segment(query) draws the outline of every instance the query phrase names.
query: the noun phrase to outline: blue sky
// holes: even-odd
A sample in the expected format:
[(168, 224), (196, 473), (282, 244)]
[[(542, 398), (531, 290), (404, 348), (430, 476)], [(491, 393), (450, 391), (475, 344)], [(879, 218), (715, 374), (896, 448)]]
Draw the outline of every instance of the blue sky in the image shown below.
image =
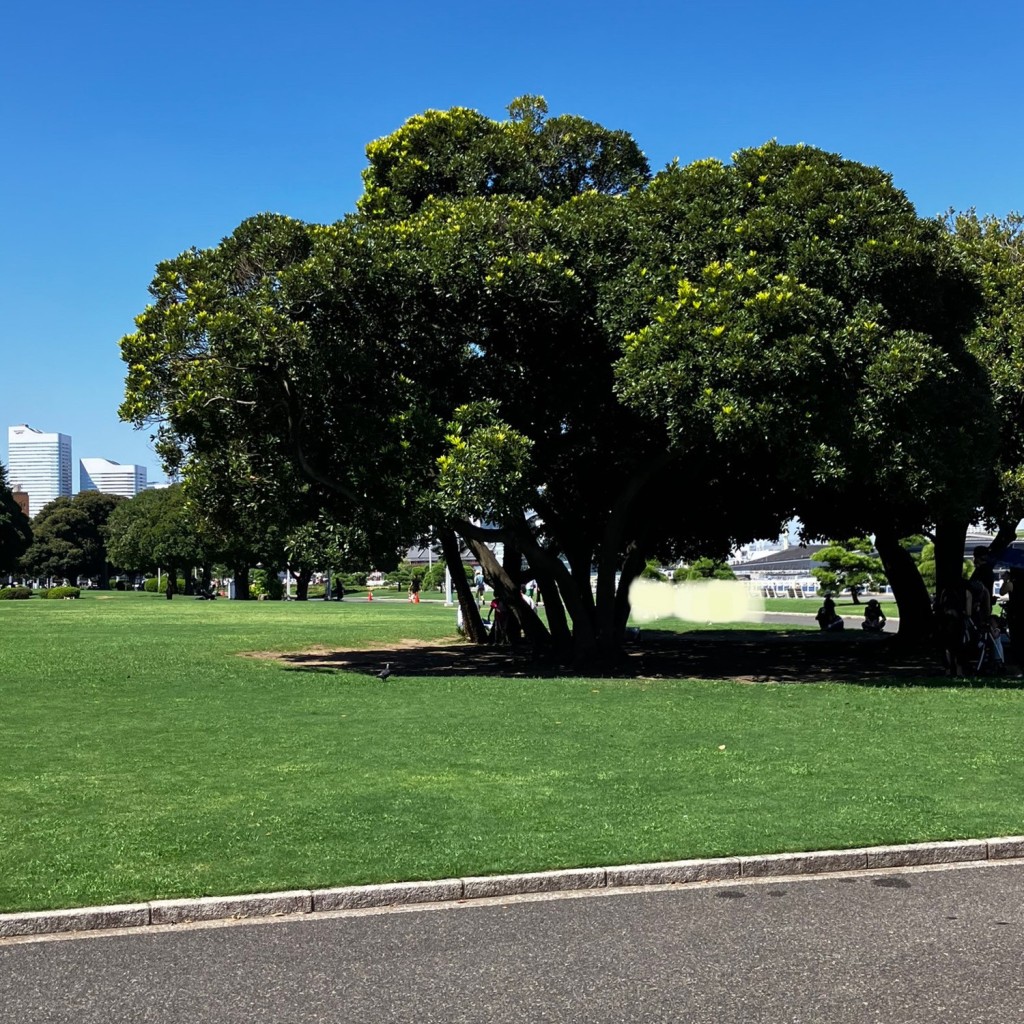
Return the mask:
[(971, 206), (996, 215), (1020, 208), (1024, 151), (1015, 45), (1024, 24), (1024, 5), (1004, 0), (972, 5), (948, 2), (748, 2), (518, 3), (488, 6), (462, 2), (362, 4), (308, 0), (279, 3), (182, 0), (172, 6), (111, 0), (90, 4), (43, 1), (8, 11), (1, 47), (3, 154), (0, 174), (0, 427), (20, 422), (73, 435), (74, 459), (90, 456), (145, 464), (152, 479), (163, 479), (146, 436), (117, 421), (124, 377), (116, 343), (148, 301), (146, 289), (156, 263), (191, 246), (213, 246), (247, 216), (267, 209), (310, 221), (332, 221), (354, 208), (366, 145), (421, 110), (462, 105), (501, 118), (510, 99), (525, 92), (545, 95), (552, 114), (574, 113), (632, 133), (656, 170), (672, 159), (721, 158), (769, 139), (810, 144), (885, 168), (925, 216)]

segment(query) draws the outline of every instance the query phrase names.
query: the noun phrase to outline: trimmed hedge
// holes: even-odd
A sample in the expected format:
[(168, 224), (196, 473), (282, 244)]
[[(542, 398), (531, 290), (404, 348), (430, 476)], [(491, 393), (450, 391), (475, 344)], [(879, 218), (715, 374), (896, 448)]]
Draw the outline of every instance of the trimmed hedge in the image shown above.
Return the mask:
[(8, 587), (0, 589), (0, 600), (6, 600), (27, 599), (31, 597), (32, 591), (29, 587), (16, 586), (14, 587)]
[(53, 587), (48, 590), (42, 591), (42, 596), (48, 599), (78, 599), (81, 594), (80, 588), (73, 586), (63, 586), (59, 587)]
[[(145, 579), (143, 586), (144, 591), (151, 593), (158, 593), (158, 580), (155, 576)], [(166, 593), (168, 577), (166, 575), (162, 575), (159, 580), (159, 593), (163, 594)], [(177, 582), (177, 590), (179, 594), (183, 594), (185, 589), (185, 579), (179, 578)]]

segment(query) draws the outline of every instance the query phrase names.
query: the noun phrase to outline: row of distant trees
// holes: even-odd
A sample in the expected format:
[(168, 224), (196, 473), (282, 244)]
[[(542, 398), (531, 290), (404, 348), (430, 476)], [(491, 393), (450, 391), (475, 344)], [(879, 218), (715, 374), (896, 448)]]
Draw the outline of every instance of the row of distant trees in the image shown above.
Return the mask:
[(17, 506), (7, 485), (5, 469), (0, 463), (0, 571), (33, 578), (88, 578), (104, 589), (114, 575), (155, 575), (160, 569), (167, 578), (169, 597), (176, 592), (178, 579), (184, 579), (187, 593), (195, 586), (209, 587), (215, 567), (223, 567), (236, 581), (236, 597), (248, 598), (251, 567), (262, 565), (273, 574), (290, 568), (296, 579), (296, 597), (305, 600), (314, 570), (345, 571), (365, 567), (354, 548), (342, 549), (334, 542), (339, 533), (330, 528), (318, 533), (316, 522), (308, 523), (290, 535), (282, 535), (272, 526), (258, 533), (230, 534), (204, 517), (201, 508), (190, 502), (182, 485), (143, 492), (131, 499), (88, 490), (46, 504), (30, 523)]

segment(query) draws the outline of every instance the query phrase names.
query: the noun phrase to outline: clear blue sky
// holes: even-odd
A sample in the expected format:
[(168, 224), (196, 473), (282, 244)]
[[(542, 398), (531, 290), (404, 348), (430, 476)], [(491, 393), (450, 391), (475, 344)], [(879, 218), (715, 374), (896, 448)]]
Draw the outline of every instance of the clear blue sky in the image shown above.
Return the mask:
[(1020, 208), (1024, 147), (1017, 47), (1024, 21), (1020, 0), (967, 4), (938, 0), (695, 3), (636, 0), (631, 4), (524, 2), (496, 6), (465, 2), (357, 4), (347, 0), (185, 0), (169, 5), (109, 0), (95, 4), (60, 1), (11, 7), (0, 43), (3, 158), (0, 173), (0, 452), (6, 462), (6, 425), (20, 423), (73, 435), (76, 491), (79, 457), (102, 457), (147, 465), (151, 479), (163, 479), (145, 435), (117, 421), (124, 377), (116, 343), (144, 307), (154, 264), (191, 246), (212, 246), (250, 214), (268, 210), (311, 221), (331, 221), (354, 208), (366, 145), (421, 110), (463, 105), (500, 118), (509, 99), (526, 92), (545, 95), (552, 114), (575, 113), (632, 133), (656, 170), (672, 159), (721, 158), (769, 139), (812, 144), (888, 170), (924, 216), (971, 206), (996, 215)]

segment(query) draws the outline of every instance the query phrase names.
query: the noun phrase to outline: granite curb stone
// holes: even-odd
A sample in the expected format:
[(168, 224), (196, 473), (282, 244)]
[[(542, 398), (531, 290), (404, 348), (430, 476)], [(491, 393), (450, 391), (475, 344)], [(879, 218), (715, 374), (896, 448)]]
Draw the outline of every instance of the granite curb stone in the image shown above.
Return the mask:
[(988, 840), (980, 839), (922, 843), (899, 846), (886, 846), (867, 849), (867, 868), (875, 868), (917, 866), (933, 864), (962, 862), (988, 859)]
[(866, 848), (848, 850), (788, 853), (760, 856), (747, 856), (739, 858), (741, 878), (762, 877), (819, 873), (850, 870), (859, 870), (867, 867), (868, 853)]
[(149, 904), (152, 924), (175, 924), (188, 922), (310, 913), (312, 909), (312, 892), (308, 890), (296, 890), (274, 893), (153, 901)]
[(144, 903), (0, 914), (0, 938), (140, 927), (149, 925), (307, 914), (311, 912), (445, 902), (524, 894), (769, 877), (1024, 858), (1024, 835), (983, 839), (947, 841), (853, 849), (705, 859), (435, 880), (193, 899), (159, 900)]
[(991, 838), (987, 841), (988, 849), (988, 858), (993, 860), (1024, 857), (1024, 836)]
[(11, 937), (143, 926), (150, 924), (150, 907), (148, 903), (142, 903), (4, 914), (0, 914), (0, 937)]
[(606, 868), (583, 868), (516, 874), (467, 877), (463, 879), (464, 889), (463, 898), (470, 899), (544, 892), (553, 892), (606, 887)]
[(315, 912), (349, 909), (358, 909), (397, 905), (458, 900), (463, 897), (463, 879), (444, 879), (435, 881), (413, 882), (403, 882), (314, 890), (312, 894), (312, 907)]
[(738, 879), (740, 875), (740, 858), (718, 858), (714, 859), (698, 859), (646, 864), (625, 865), (607, 868), (607, 887), (688, 883), (698, 881)]

